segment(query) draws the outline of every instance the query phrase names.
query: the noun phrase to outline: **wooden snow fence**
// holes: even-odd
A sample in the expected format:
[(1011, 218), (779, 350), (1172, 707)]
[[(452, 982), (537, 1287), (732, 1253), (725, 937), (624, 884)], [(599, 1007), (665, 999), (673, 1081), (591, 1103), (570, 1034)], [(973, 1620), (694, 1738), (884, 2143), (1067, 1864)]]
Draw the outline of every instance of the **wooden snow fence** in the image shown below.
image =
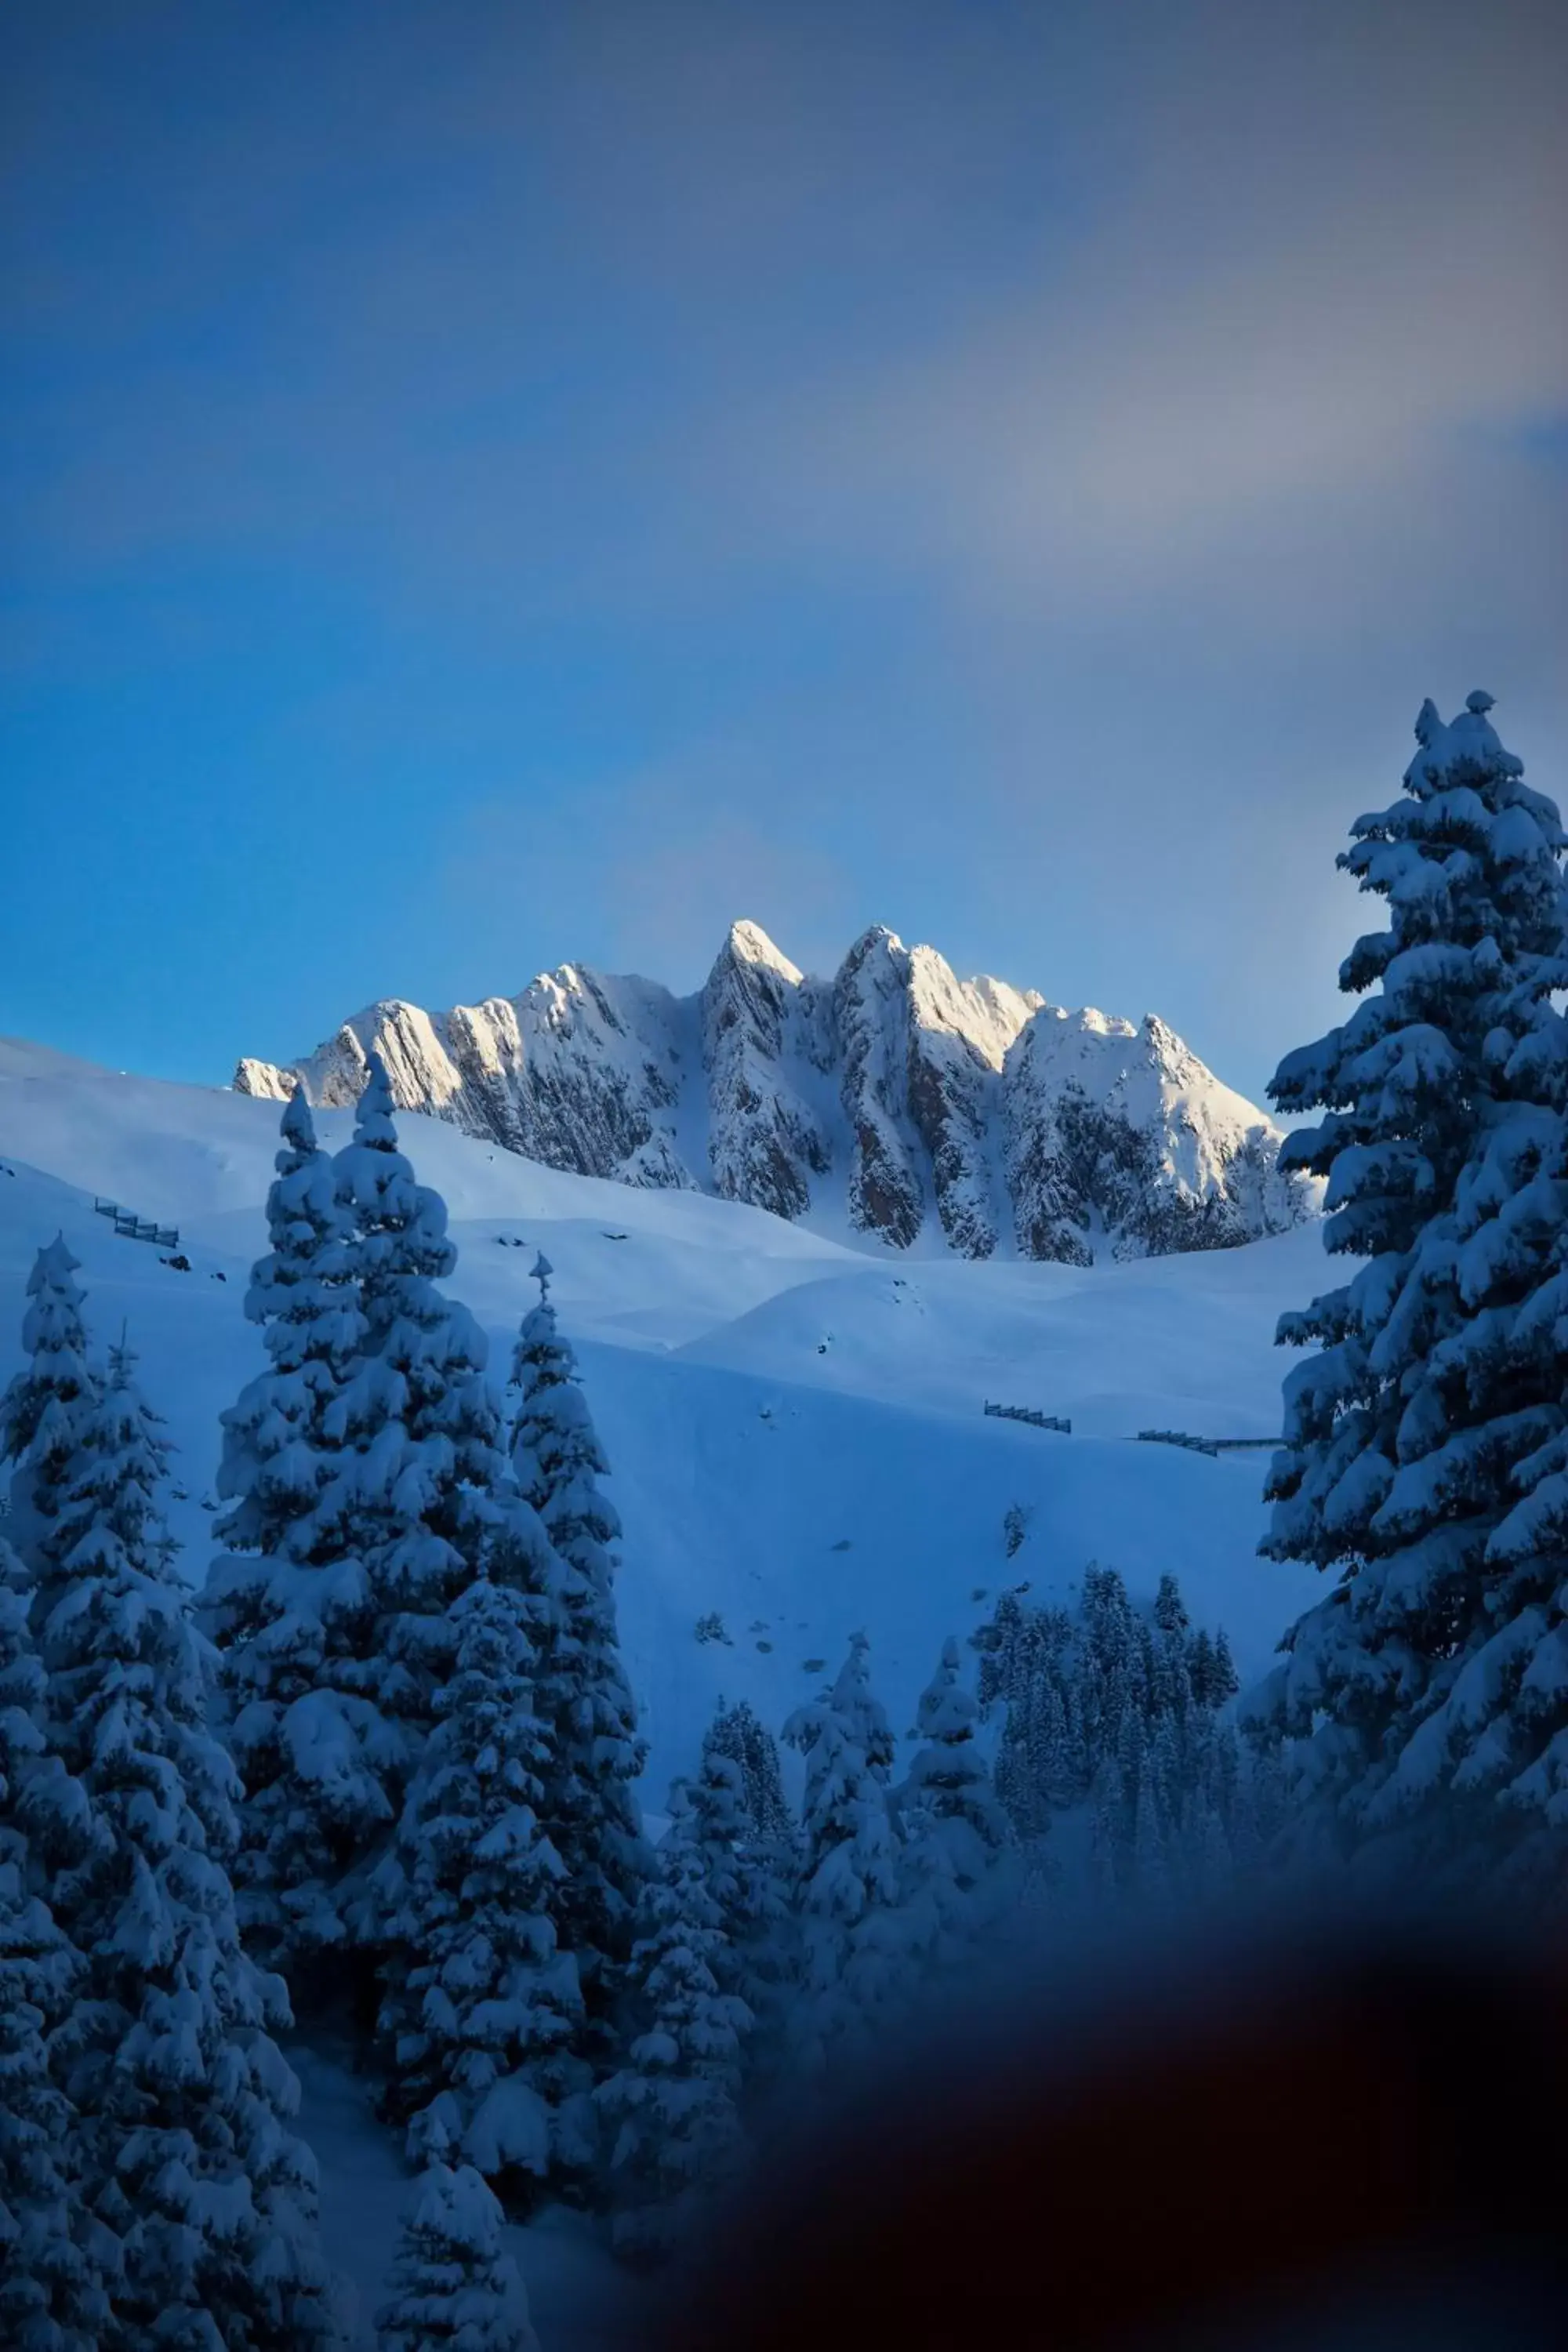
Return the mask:
[(1276, 1451), (1284, 1441), (1277, 1437), (1253, 1438), (1211, 1438), (1176, 1431), (1143, 1430), (1137, 1433), (1138, 1442), (1160, 1443), (1171, 1444), (1215, 1457), (1222, 1452), (1254, 1450)]
[(116, 1236), (149, 1243), (161, 1248), (177, 1249), (180, 1238), (178, 1227), (161, 1225), (154, 1221), (142, 1219), (137, 1213), (123, 1208), (115, 1202), (94, 1196), (94, 1213), (110, 1219)]
[(1023, 1422), (1032, 1426), (1062, 1433), (1071, 1434), (1071, 1419), (1047, 1414), (1036, 1409), (986, 1401), (983, 1408), (984, 1415)]

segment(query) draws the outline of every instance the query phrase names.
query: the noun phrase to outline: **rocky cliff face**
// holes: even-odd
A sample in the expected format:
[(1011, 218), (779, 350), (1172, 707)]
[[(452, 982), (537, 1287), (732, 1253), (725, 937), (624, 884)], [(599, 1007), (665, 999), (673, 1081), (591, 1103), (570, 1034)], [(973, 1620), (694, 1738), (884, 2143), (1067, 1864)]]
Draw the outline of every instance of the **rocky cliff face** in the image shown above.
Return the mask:
[(867, 932), (850, 950), (833, 984), (833, 1014), (840, 1081), (839, 1095), (848, 1137), (847, 1201), (850, 1222), (859, 1230), (879, 1234), (898, 1246), (908, 1247), (919, 1234), (925, 1213), (925, 1197), (916, 1157), (909, 1088), (910, 1034), (907, 957), (896, 936), (879, 928)]
[(810, 1207), (812, 1177), (826, 1177), (832, 1164), (832, 1142), (811, 1097), (822, 1091), (812, 1083), (832, 1068), (832, 1042), (825, 998), (756, 926), (743, 921), (733, 926), (701, 993), (701, 1046), (710, 1168), (714, 1187), (723, 1197), (745, 1201), (793, 1220)]
[(398, 1000), (384, 1001), (355, 1015), (311, 1055), (287, 1069), (242, 1059), (234, 1081), (237, 1091), (280, 1097), (299, 1078), (311, 1103), (332, 1108), (357, 1100), (370, 1052), (382, 1055), (398, 1105), (447, 1119), (468, 1132), (561, 1169), (647, 1185), (694, 1185), (676, 1150), (674, 1116), (679, 1098), (684, 1007), (665, 990), (637, 979), (608, 978), (570, 966), (535, 980), (521, 995), (433, 1015)]
[(1279, 1133), (1263, 1113), (1222, 1085), (1164, 1024), (1151, 1016), (1139, 1027), (1089, 1010), (1071, 1013), (987, 977), (961, 982), (937, 952), (875, 927), (856, 942), (830, 983), (804, 976), (753, 923), (735, 924), (699, 995), (679, 1000), (654, 983), (565, 966), (517, 995), (435, 1015), (394, 1000), (358, 1013), (313, 1055), (286, 1069), (247, 1058), (236, 1071), (237, 1090), (280, 1098), (298, 1081), (314, 1104), (344, 1105), (356, 1097), (371, 1050), (385, 1060), (396, 1101), (553, 1166), (635, 1184), (700, 1186), (785, 1216), (838, 1221), (901, 1250), (918, 1243), (982, 1258), (1000, 1249), (1070, 1263), (1228, 1245), (1289, 1226), (1317, 1211), (1316, 1186), (1278, 1171)]
[(1037, 992), (1021, 992), (987, 977), (960, 982), (941, 956), (928, 947), (917, 947), (909, 953), (910, 1029), (909, 1088), (910, 1116), (931, 1164), (936, 1205), (944, 1234), (952, 1246), (967, 1256), (990, 1256), (1011, 1222), (995, 1151), (1005, 1102), (1005, 1075), (1008, 1052), (1046, 1003)]
[(1004, 1166), (1020, 1255), (1088, 1265), (1102, 1250), (1123, 1257), (1225, 1246), (1289, 1227), (1316, 1210), (1317, 1194), (1277, 1169), (1279, 1133), (1254, 1106), (1221, 1085), (1166, 1024), (1151, 1015), (1140, 1027), (1089, 1011), (1072, 1015), (1047, 1006), (1024, 1030), (1008, 1056), (1004, 1081)]

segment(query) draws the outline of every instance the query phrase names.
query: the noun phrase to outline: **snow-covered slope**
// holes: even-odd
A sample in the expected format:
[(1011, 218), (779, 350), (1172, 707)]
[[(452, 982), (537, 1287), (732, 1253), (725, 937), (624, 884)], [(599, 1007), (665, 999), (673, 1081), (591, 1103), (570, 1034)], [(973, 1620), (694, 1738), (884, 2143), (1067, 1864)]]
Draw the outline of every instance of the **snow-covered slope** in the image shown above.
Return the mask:
[[(774, 1724), (811, 1690), (854, 1626), (866, 1625), (896, 1727), (904, 1726), (945, 1633), (970, 1632), (1010, 1582), (1063, 1592), (1094, 1557), (1120, 1565), (1139, 1594), (1173, 1568), (1200, 1621), (1226, 1624), (1244, 1670), (1259, 1668), (1317, 1580), (1256, 1559), (1262, 1455), (1213, 1459), (1131, 1441), (1144, 1425), (1261, 1436), (1277, 1428), (1282, 1360), (1269, 1344), (1277, 1313), (1322, 1286), (1316, 1226), (1232, 1251), (1093, 1265), (927, 1258), (900, 1265), (746, 1205), (688, 1190), (626, 1187), (550, 1170), (432, 1118), (408, 1116), (401, 1130), (418, 1173), (447, 1197), (461, 1257), (451, 1285), (489, 1329), (497, 1370), (532, 1288), (526, 1272), (540, 1244), (556, 1266), (554, 1296), (582, 1359), (627, 1532), (619, 1600), (631, 1672), (653, 1744), (647, 1801), (657, 1806), (669, 1772), (689, 1765), (717, 1695), (748, 1698)], [(106, 1341), (128, 1322), (151, 1398), (170, 1419), (184, 1493), (175, 1518), (192, 1575), (205, 1570), (219, 1411), (259, 1365), (258, 1338), (241, 1308), (278, 1135), (275, 1104), (112, 1075), (23, 1046), (0, 1053), (0, 1381), (17, 1363), (25, 1279), (36, 1245), (61, 1230), (82, 1262), (93, 1328)], [(178, 1227), (188, 1272), (167, 1263), (174, 1251), (116, 1237), (94, 1194)], [(988, 1398), (1072, 1416), (1070, 1438), (984, 1416)], [(1024, 1548), (1009, 1559), (1002, 1520), (1013, 1504), (1026, 1515)], [(728, 1639), (699, 1643), (695, 1626), (716, 1612)], [(330, 1145), (347, 1137), (346, 1111), (321, 1120)]]
[(277, 1100), (300, 1078), (315, 1106), (343, 1106), (357, 1096), (370, 1051), (384, 1058), (397, 1101), (548, 1166), (641, 1187), (700, 1189), (832, 1232), (845, 1228), (896, 1247), (1083, 1262), (1220, 1246), (1289, 1229), (1313, 1215), (1317, 1188), (1276, 1168), (1279, 1134), (1263, 1113), (1225, 1087), (1166, 1025), (1151, 1016), (1139, 1029), (1089, 1009), (1072, 1013), (986, 977), (961, 982), (936, 950), (873, 927), (852, 948), (831, 982), (805, 977), (754, 923), (734, 924), (701, 992), (684, 1000), (650, 982), (565, 966), (510, 997), (436, 1014), (392, 999), (356, 1014), (314, 1054), (288, 1068), (245, 1058), (235, 1072), (237, 1091)]

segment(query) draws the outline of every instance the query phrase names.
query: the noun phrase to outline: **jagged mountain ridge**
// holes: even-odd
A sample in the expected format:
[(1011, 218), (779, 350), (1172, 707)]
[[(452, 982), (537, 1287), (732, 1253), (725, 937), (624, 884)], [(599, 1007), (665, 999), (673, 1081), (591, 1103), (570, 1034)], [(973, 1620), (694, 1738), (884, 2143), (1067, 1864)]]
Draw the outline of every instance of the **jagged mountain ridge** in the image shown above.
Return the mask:
[(1260, 1110), (1225, 1087), (1164, 1024), (1149, 1015), (1140, 1027), (1089, 1009), (1072, 1013), (986, 976), (961, 982), (938, 952), (874, 926), (855, 943), (830, 982), (805, 976), (754, 923), (733, 924), (703, 989), (684, 999), (648, 981), (565, 965), (520, 992), (437, 1014), (394, 999), (358, 1013), (312, 1055), (288, 1067), (244, 1058), (233, 1083), (241, 1093), (280, 1098), (299, 1081), (314, 1105), (339, 1107), (357, 1097), (369, 1052), (383, 1055), (398, 1104), (558, 1168), (642, 1186), (695, 1186), (795, 1219), (841, 1208), (852, 1227), (902, 1250), (927, 1237), (972, 1258), (1005, 1252), (1072, 1263), (1235, 1244), (1298, 1223), (1317, 1211), (1317, 1187), (1277, 1168), (1279, 1132)]

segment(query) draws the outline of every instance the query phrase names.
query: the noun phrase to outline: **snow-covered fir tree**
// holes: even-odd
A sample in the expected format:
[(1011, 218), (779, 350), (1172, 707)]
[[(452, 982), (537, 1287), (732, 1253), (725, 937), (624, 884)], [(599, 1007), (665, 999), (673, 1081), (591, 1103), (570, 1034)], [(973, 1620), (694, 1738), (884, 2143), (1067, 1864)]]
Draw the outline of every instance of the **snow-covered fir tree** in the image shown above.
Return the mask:
[(662, 1861), (668, 1861), (679, 1844), (697, 1854), (727, 1943), (734, 1945), (747, 1924), (751, 1898), (745, 1860), (751, 1831), (742, 1769), (714, 1743), (712, 1724), (705, 1737), (696, 1775), (674, 1784), (671, 1812), (679, 1816), (681, 1834), (668, 1833), (658, 1851)]
[(502, 2210), (480, 2174), (469, 2165), (449, 2165), (438, 2145), (417, 2184), (410, 2211), (404, 2221), (390, 2279), (391, 2298), (376, 2315), (379, 2352), (539, 2352), (521, 2271), (504, 2247)]
[(1080, 1713), (1086, 1753), (1092, 1770), (1094, 1757), (1115, 1751), (1128, 1716), (1146, 1717), (1151, 1708), (1153, 1654), (1152, 1631), (1132, 1607), (1120, 1571), (1092, 1563), (1084, 1572), (1081, 1599), (1083, 1631), (1080, 1669)]
[(231, 1507), (218, 1531), (232, 1548), (215, 1563), (205, 1597), (235, 1712), (231, 1737), (250, 1791), (242, 1870), (245, 1923), (258, 1950), (307, 1987), (344, 1982), (343, 1951), (357, 1951), (350, 1980), (369, 1994), (379, 1934), (368, 1891), (374, 1868), (392, 1835), (452, 1659), (448, 1606), (503, 1540), (511, 1553), (542, 1556), (548, 1548), (507, 1475), (498, 1406), (484, 1387), (485, 1341), (469, 1316), (435, 1286), (455, 1262), (439, 1196), (417, 1183), (396, 1143), (385, 1071), (374, 1060), (350, 1143), (331, 1160), (320, 1150), (302, 1098), (289, 1101), (268, 1206), (270, 1252), (255, 1266), (247, 1310), (261, 1327), (270, 1363), (226, 1416), (222, 1488)]
[(401, 1735), (402, 1767), (390, 1777), (401, 1793), (433, 1719), (433, 1696), (451, 1666), (450, 1603), (481, 1570), (504, 1525), (500, 1499), (509, 1492), (500, 1413), (484, 1379), (488, 1343), (469, 1312), (436, 1287), (457, 1263), (441, 1196), (416, 1181), (411, 1165), (397, 1146), (389, 1079), (378, 1057), (372, 1055), (353, 1136), (333, 1161), (337, 1202), (353, 1222), (347, 1259), (364, 1332), (363, 1354), (341, 1397), (343, 1425), (358, 1452), (356, 1533), (377, 1608), (376, 1655), (366, 1668), (365, 1689)]
[[(337, 1194), (333, 1160), (319, 1145), (305, 1095), (297, 1090), (284, 1106), (276, 1171), (266, 1205), (270, 1249), (254, 1265), (245, 1304), (247, 1318), (260, 1328), (268, 1365), (221, 1416), (223, 1441), (217, 1487), (229, 1507), (215, 1532), (237, 1551), (297, 1563), (312, 1549), (321, 1492), (341, 1446), (342, 1391), (362, 1352), (365, 1328), (348, 1255), (352, 1223)], [(268, 1570), (257, 1568), (252, 1581), (264, 1588)]]
[(1047, 1833), (1055, 1818), (1087, 1807), (1093, 1882), (1101, 1893), (1163, 1892), (1181, 1900), (1217, 1892), (1257, 1843), (1252, 1769), (1221, 1710), (1236, 1691), (1236, 1678), (1226, 1637), (1191, 1627), (1176, 1580), (1166, 1574), (1146, 1615), (1134, 1606), (1118, 1572), (1094, 1565), (1086, 1570), (1079, 1612), (1028, 1607), (1017, 1595), (1004, 1595), (991, 1622), (973, 1639), (981, 1653), (980, 1695), (984, 1709), (1004, 1709), (994, 1791), (1027, 1855), (1053, 1879)]
[(1568, 1822), (1568, 1651), (1561, 1608), (1561, 1466), (1566, 1453), (1559, 1285), (1568, 1195), (1562, 1107), (1568, 1082), (1564, 1026), (1549, 996), (1566, 983), (1562, 830), (1554, 803), (1527, 787), (1478, 692), (1449, 726), (1425, 704), (1402, 799), (1357, 823), (1341, 864), (1388, 903), (1388, 928), (1360, 940), (1341, 969), (1341, 986), (1364, 1000), (1344, 1025), (1284, 1060), (1269, 1091), (1282, 1111), (1324, 1115), (1289, 1139), (1288, 1159), (1328, 1178), (1327, 1249), (1365, 1260), (1349, 1282), (1281, 1321), (1280, 1339), (1312, 1350), (1285, 1381), (1285, 1445), (1269, 1475), (1275, 1507), (1265, 1551), (1337, 1571), (1333, 1588), (1287, 1636), (1285, 1658), (1247, 1706), (1254, 1729), (1294, 1740), (1298, 1822), (1337, 1852), (1374, 1844), (1425, 1872)]
[(634, 1786), (645, 1756), (619, 1647), (614, 1587), (619, 1520), (597, 1482), (609, 1472), (569, 1344), (560, 1334), (548, 1291), (552, 1269), (542, 1254), (533, 1266), (541, 1300), (523, 1320), (515, 1353), (512, 1382), (521, 1394), (512, 1433), (511, 1461), (518, 1489), (546, 1530), (552, 1555), (544, 1578), (534, 1584), (539, 1672), (535, 1696), (549, 1743), (542, 1811), (546, 1830), (566, 1870), (558, 1898), (559, 1941), (577, 1958), (591, 2026), (585, 2047), (600, 2069), (608, 2062), (610, 2021), (623, 1969), (629, 1958), (637, 1908), (651, 1865)]
[(84, 2200), (94, 2183), (83, 2180), (82, 2123), (51, 2076), (51, 2045), (81, 1968), (38, 1897), (26, 1895), (17, 1864), (0, 1863), (0, 2340), (17, 2352), (95, 2352), (109, 2337), (110, 2307), (105, 2284), (118, 2273), (119, 2242), (96, 2218)]
[(766, 2081), (780, 2065), (795, 1972), (795, 1942), (792, 1899), (797, 1872), (796, 1827), (784, 1793), (777, 1745), (746, 1702), (727, 1708), (721, 1699), (704, 1739), (699, 1771), (689, 1784), (690, 1829), (703, 1853), (703, 1867), (723, 1916), (725, 1941), (720, 1958), (721, 1987), (743, 2000), (753, 2019), (743, 2050), (748, 2082)]
[(805, 1756), (806, 1778), (795, 1906), (801, 1978), (789, 2024), (797, 2063), (817, 2070), (841, 2047), (863, 2045), (878, 2028), (902, 2016), (914, 1990), (922, 1921), (907, 1906), (900, 1878), (899, 1841), (889, 1810), (888, 1779), (895, 1750), (885, 1713), (869, 1688), (868, 1639), (858, 1633), (836, 1684), (822, 1697), (795, 1711), (784, 1727), (784, 1738)]
[(271, 1248), (254, 1266), (245, 1312), (260, 1328), (269, 1363), (224, 1414), (218, 1491), (229, 1505), (215, 1531), (228, 1549), (213, 1562), (202, 1605), (220, 1649), (231, 1712), (230, 1742), (247, 1790), (236, 1878), (242, 1925), (253, 1950), (302, 1983), (315, 1960), (341, 1948), (349, 1931), (340, 1896), (346, 1868), (387, 1828), (392, 1813), (384, 1784), (400, 1751), (365, 1686), (367, 1664), (375, 1654), (377, 1612), (368, 1573), (356, 1548), (356, 1458), (347, 1444), (342, 1393), (360, 1361), (364, 1328), (349, 1265), (350, 1221), (337, 1199), (332, 1160), (319, 1147), (302, 1092), (288, 1101), (267, 1211)]
[(1026, 1609), (1016, 1594), (1007, 1594), (999, 1602), (994, 1619), (976, 1640), (981, 1652), (979, 1695), (983, 1713), (1001, 1704), (1005, 1709), (994, 1773), (994, 1790), (1016, 1833), (1027, 1848), (1046, 1836), (1053, 1812), (1078, 1803), (1089, 1777), (1083, 1745), (1079, 1684), (1064, 1664), (1072, 1641), (1072, 1622), (1063, 1609)]
[(30, 1580), (23, 1562), (6, 1538), (0, 1536), (0, 1863), (12, 1866), (24, 1885), (28, 1875), (27, 1837), (21, 1811), (26, 1776), (43, 1751), (40, 1725), (46, 1683), (30, 1622)]
[(1150, 1672), (1151, 1704), (1152, 1711), (1182, 1720), (1194, 1696), (1192, 1669), (1194, 1641), (1190, 1634), (1190, 1620), (1174, 1576), (1166, 1571), (1160, 1578), (1152, 1612)]
[(31, 1636), (24, 1569), (11, 1548), (0, 1538), (0, 2340), (20, 2352), (96, 2352), (110, 2318), (104, 2279), (118, 2266), (118, 2241), (93, 2218), (82, 2189), (82, 2126), (50, 2074), (54, 2037), (68, 2018), (86, 1970), (80, 1955), (68, 1945), (35, 1885), (24, 1811), (26, 1779), (42, 1753), (43, 1670)]
[(595, 2137), (586, 2067), (574, 2053), (584, 2008), (574, 1955), (558, 1948), (553, 1919), (564, 1870), (539, 1820), (549, 1744), (533, 1703), (534, 1659), (524, 1596), (481, 1577), (451, 1605), (455, 1665), (437, 1701), (439, 1720), (408, 1794), (395, 1853), (383, 1869), (384, 1932), (394, 1952), (381, 2015), (391, 2113), (410, 2122), (411, 2152), (425, 2154), (435, 2128), (487, 2178), (504, 2179), (512, 2200), (560, 2175), (581, 2177), (594, 2161)]
[(888, 1788), (896, 1754), (896, 1741), (886, 1709), (872, 1689), (870, 1679), (870, 1646), (863, 1631), (851, 1635), (847, 1659), (832, 1689), (832, 1704), (846, 1722), (873, 1779), (881, 1787)]
[(614, 2131), (610, 2160), (616, 2247), (629, 2261), (656, 2261), (693, 2231), (712, 2192), (733, 2178), (743, 2152), (738, 2112), (742, 2039), (753, 2021), (745, 2001), (724, 1986), (733, 1969), (728, 1926), (742, 1896), (731, 1843), (738, 1775), (726, 1759), (719, 1759), (700, 1800), (681, 1782), (671, 1791), (671, 1826), (658, 1851), (655, 1874), (645, 1882), (629, 1976), (630, 2009), (638, 2024), (623, 2065), (595, 2094)]
[(704, 1742), (705, 1752), (731, 1759), (741, 1773), (744, 1834), (750, 1841), (785, 1846), (792, 1843), (796, 1826), (784, 1790), (778, 1743), (747, 1700), (727, 1706), (721, 1697)]
[(88, 1360), (88, 1343), (82, 1315), (85, 1297), (74, 1278), (80, 1266), (61, 1236), (38, 1251), (27, 1282), (22, 1340), (27, 1365), (12, 1379), (0, 1401), (0, 1456), (11, 1464), (9, 1537), (49, 1589), (58, 1568), (58, 1542), (55, 1523), (79, 1431), (97, 1401), (98, 1384)]
[(313, 2159), (285, 2126), (298, 2090), (271, 2035), (289, 2017), (280, 1982), (260, 1975), (241, 1950), (226, 1862), (237, 1843), (234, 1768), (207, 1728), (209, 1683), (159, 1506), (164, 1448), (121, 1347), (111, 1358), (109, 1381), (79, 1430), (47, 1540), (60, 1586), (37, 1631), (45, 1678), (42, 1754), (26, 1778), (26, 1823), (59, 1931), (86, 1964), (69, 2012), (52, 2035), (53, 2076), (76, 2116), (95, 2215), (121, 2242), (107, 2342), (259, 2352), (331, 2342), (336, 2323), (315, 2231)]
[(1004, 1594), (991, 1622), (972, 1639), (981, 1653), (979, 1695), (983, 1711), (1005, 1709), (995, 1771), (995, 1790), (1019, 1838), (1028, 1843), (1045, 1837), (1053, 1816), (1083, 1803), (1108, 1766), (1120, 1766), (1124, 1723), (1131, 1712), (1144, 1721), (1152, 1703), (1153, 1648), (1151, 1629), (1138, 1617), (1119, 1572), (1092, 1564), (1085, 1571), (1079, 1611), (1027, 1606), (1016, 1594)]
[(1200, 1629), (1193, 1640), (1187, 1664), (1192, 1692), (1200, 1705), (1217, 1709), (1238, 1692), (1239, 1685), (1227, 1639), (1222, 1627), (1212, 1638), (1205, 1629)]
[(928, 1948), (934, 1962), (951, 1961), (984, 1929), (1002, 1890), (998, 1866), (1008, 1844), (1008, 1825), (975, 1738), (979, 1702), (960, 1682), (962, 1661), (957, 1639), (950, 1636), (944, 1643), (936, 1674), (920, 1698), (914, 1736), (921, 1741), (897, 1800), (904, 1836), (903, 1879), (912, 1906), (926, 1913)]

